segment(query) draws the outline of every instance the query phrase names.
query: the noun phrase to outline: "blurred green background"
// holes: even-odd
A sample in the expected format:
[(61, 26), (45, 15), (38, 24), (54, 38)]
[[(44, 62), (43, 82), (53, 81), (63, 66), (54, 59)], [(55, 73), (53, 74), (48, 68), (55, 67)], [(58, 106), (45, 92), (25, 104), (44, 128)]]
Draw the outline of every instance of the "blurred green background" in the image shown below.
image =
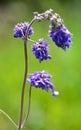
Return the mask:
[[(48, 71), (52, 76), (53, 74), (52, 81), (54, 84), (56, 89), (60, 94), (55, 98), (51, 96), (51, 92), (48, 93), (39, 89), (32, 88), (32, 96), (31, 109), (29, 119), (27, 124), (23, 130), (81, 130), (81, 56), (81, 43), (80, 45), (81, 39), (81, 0), (20, 0), (8, 0), (2, 0), (0, 3), (0, 108), (6, 111), (15, 121), (17, 124), (19, 115), (20, 97), (22, 84), (24, 72), (24, 60), (23, 43), (21, 39), (14, 39), (13, 35), (13, 31), (14, 25), (19, 22), (30, 21), (33, 17), (33, 11), (39, 11), (40, 13), (50, 8), (51, 8), (56, 12), (60, 14), (63, 19), (65, 24), (68, 28), (73, 34), (73, 41), (70, 48), (65, 52), (61, 49), (56, 47), (53, 42), (49, 39), (47, 35), (49, 27), (49, 22), (44, 21), (40, 23), (35, 23), (33, 26), (35, 33), (31, 38), (36, 40), (42, 37), (49, 42), (50, 52), (49, 52), (52, 56), (52, 60), (45, 61), (42, 63), (40, 65), (33, 55), (31, 49), (31, 45), (30, 41), (28, 45), (29, 61), (29, 74), (37, 70), (44, 70)], [(15, 128), (6, 117), (0, 114), (0, 130), (15, 130)], [(28, 90), (29, 86), (27, 86), (25, 96), (25, 105), (24, 112), (27, 108)]]

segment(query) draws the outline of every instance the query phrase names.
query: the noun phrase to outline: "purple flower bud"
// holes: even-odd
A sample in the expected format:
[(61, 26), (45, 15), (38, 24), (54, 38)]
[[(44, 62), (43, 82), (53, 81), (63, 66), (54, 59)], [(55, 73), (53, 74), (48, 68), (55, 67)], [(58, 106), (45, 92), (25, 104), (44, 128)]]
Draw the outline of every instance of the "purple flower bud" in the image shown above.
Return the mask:
[(68, 47), (70, 47), (72, 35), (64, 25), (62, 27), (56, 30), (52, 25), (51, 27), (51, 31), (50, 29), (49, 37), (51, 37), (51, 38), (55, 43), (58, 47), (60, 47), (65, 50), (66, 50), (66, 47), (70, 48)]
[[(17, 23), (19, 24), (15, 25), (14, 30), (14, 36), (15, 38), (19, 38), (19, 37), (23, 39), (24, 40), (28, 39), (27, 38), (27, 36), (31, 36), (33, 33), (33, 31), (31, 27), (30, 27), (28, 32), (27, 32), (29, 25), (29, 23), (25, 22), (23, 23)], [(28, 34), (27, 35), (27, 33), (28, 33)]]
[(44, 16), (46, 19), (50, 20), (50, 19), (52, 15), (53, 10), (52, 9), (48, 9), (50, 10), (45, 11)]
[(34, 12), (34, 18), (38, 21), (40, 22), (43, 18), (43, 16), (37, 12)]
[(48, 55), (49, 48), (48, 47), (48, 43), (43, 40), (44, 39), (39, 39), (39, 42), (38, 43), (34, 43), (32, 46), (32, 51), (35, 56), (39, 61), (40, 62), (44, 60), (51, 59), (51, 56)]
[(51, 82), (50, 79), (51, 77), (47, 72), (43, 71), (38, 71), (36, 72), (35, 72), (31, 74), (30, 75), (29, 80), (28, 80), (31, 86), (33, 86), (37, 88), (41, 88), (47, 91), (48, 91), (50, 88), (52, 92), (52, 96), (57, 96), (59, 93), (56, 91), (55, 90), (54, 86)]

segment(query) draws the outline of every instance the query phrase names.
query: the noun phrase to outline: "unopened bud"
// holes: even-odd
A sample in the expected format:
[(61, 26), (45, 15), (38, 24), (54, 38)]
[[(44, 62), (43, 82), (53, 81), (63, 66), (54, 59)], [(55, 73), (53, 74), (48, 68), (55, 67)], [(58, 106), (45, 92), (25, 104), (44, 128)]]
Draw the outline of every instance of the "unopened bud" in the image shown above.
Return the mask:
[(57, 29), (62, 27), (63, 21), (59, 15), (60, 14), (55, 13), (51, 18), (50, 20), (53, 26)]

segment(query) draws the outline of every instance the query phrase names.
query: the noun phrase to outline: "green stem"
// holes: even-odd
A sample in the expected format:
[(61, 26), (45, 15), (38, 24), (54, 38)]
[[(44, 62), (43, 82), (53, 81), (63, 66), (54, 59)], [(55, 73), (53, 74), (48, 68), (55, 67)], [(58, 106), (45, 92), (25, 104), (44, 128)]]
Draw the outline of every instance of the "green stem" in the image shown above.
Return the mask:
[[(37, 19), (33, 18), (29, 25), (27, 32), (25, 36), (26, 40), (24, 42), (24, 49), (25, 55), (24, 53), (25, 57), (25, 71), (23, 84), (22, 89), (21, 96), (21, 100), (20, 113), (19, 122), (18, 126), (18, 130), (19, 130), (23, 129), (21, 128), (22, 122), (23, 113), (24, 99), (25, 88), (26, 82), (28, 71), (28, 61), (27, 48), (28, 34), (29, 30), (31, 26), (35, 21)], [(29, 114), (28, 113), (28, 115), (29, 115)]]
[(27, 111), (26, 116), (22, 124), (21, 128), (23, 128), (25, 125), (27, 121), (29, 116), (30, 110), (31, 98), (31, 90), (32, 86), (30, 86), (29, 91), (29, 98)]
[(28, 37), (28, 41), (35, 43), (36, 43), (38, 42), (33, 40), (29, 38)]
[(24, 41), (24, 48), (25, 62), (25, 71), (23, 83), (21, 95), (21, 100), (20, 113), (19, 121), (18, 130), (19, 130), (23, 129), (21, 127), (22, 121), (23, 113), (24, 99), (25, 88), (27, 76), (28, 70), (28, 61), (27, 48), (27, 41)]
[(11, 120), (11, 122), (17, 129), (17, 125), (16, 124), (8, 114), (4, 111), (0, 109), (0, 113), (1, 113), (6, 116), (9, 120), (10, 122)]
[(29, 30), (32, 25), (36, 20), (34, 17), (31, 21), (27, 30), (27, 35), (29, 31)]

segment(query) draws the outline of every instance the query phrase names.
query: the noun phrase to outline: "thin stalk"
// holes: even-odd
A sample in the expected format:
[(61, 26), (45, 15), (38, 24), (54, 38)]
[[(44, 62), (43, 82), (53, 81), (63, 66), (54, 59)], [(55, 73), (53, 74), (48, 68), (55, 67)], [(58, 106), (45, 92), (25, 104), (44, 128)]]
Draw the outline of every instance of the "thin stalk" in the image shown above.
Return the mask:
[[(20, 113), (19, 122), (18, 126), (18, 130), (19, 130), (23, 129), (21, 128), (22, 122), (23, 113), (24, 99), (25, 88), (26, 82), (28, 71), (28, 61), (27, 48), (27, 43), (26, 43), (28, 40), (28, 33), (30, 28), (35, 21), (37, 19), (33, 18), (29, 25), (28, 30), (27, 28), (27, 32), (25, 36), (26, 40), (24, 42), (24, 48), (25, 62), (25, 71), (23, 83), (21, 95), (21, 100)], [(28, 115), (29, 115), (29, 114), (28, 113)]]
[(13, 125), (17, 128), (17, 125), (16, 124), (8, 114), (4, 111), (0, 109), (0, 113), (1, 113), (6, 116)]
[(33, 40), (29, 38), (28, 37), (28, 41), (35, 43), (36, 43), (38, 42)]
[(27, 30), (27, 35), (29, 31), (29, 30), (32, 25), (36, 20), (37, 19), (33, 18), (30, 23)]
[(36, 20), (37, 19), (33, 18), (30, 23), (28, 27), (27, 31), (25, 35), (25, 37), (28, 41), (29, 36), (28, 35), (29, 30), (32, 25)]
[(24, 44), (24, 49), (25, 63), (25, 70), (23, 83), (22, 87), (21, 98), (21, 102), (20, 106), (21, 104), (20, 109), (20, 114), (19, 121), (18, 130), (21, 130), (21, 126), (22, 122), (23, 113), (24, 99), (25, 88), (27, 76), (28, 70), (28, 61), (27, 48), (27, 41), (25, 39)]
[(31, 90), (32, 86), (31, 85), (29, 89), (29, 93), (28, 106), (26, 116), (22, 124), (21, 128), (23, 128), (25, 125), (27, 121), (29, 116), (30, 110), (31, 98)]

